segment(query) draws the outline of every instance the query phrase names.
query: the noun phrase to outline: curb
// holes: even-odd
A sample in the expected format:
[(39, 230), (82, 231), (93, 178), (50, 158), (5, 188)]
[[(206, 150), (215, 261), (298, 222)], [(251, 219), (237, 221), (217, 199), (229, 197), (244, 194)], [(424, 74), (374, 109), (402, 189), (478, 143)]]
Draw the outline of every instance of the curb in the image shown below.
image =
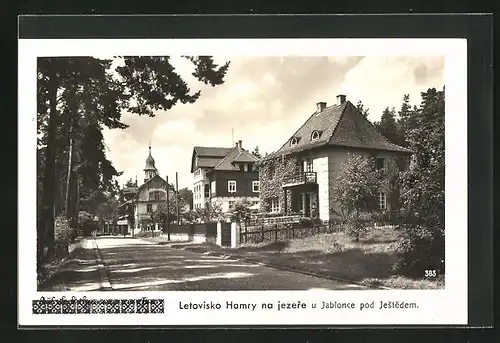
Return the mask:
[[(382, 286), (372, 286), (340, 278), (338, 278), (322, 274), (296, 269), (284, 266), (262, 261), (255, 259), (245, 257), (238, 255), (234, 255), (214, 252), (208, 251), (200, 252), (203, 254), (225, 258), (233, 258), (242, 261), (272, 268), (280, 270), (287, 271), (307, 275), (338, 282), (360, 286), (368, 289), (389, 290), (393, 290), (393, 288)], [(185, 250), (193, 252), (200, 253), (199, 251), (194, 251), (187, 247), (186, 248), (178, 247), (173, 247), (174, 249)]]
[(100, 281), (100, 287), (99, 291), (113, 291), (113, 289), (111, 285), (109, 280), (107, 267), (105, 265), (103, 260), (102, 255), (95, 239), (96, 238), (92, 238), (92, 243), (93, 241), (94, 248), (96, 251), (98, 272), (101, 280)]

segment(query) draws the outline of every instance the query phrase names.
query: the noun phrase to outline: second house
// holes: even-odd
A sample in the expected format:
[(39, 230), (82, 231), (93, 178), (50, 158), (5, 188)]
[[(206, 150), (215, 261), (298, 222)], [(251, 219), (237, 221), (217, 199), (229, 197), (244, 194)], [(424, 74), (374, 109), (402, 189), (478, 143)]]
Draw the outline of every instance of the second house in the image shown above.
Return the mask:
[(195, 209), (204, 207), (206, 202), (219, 203), (222, 208), (222, 212), (227, 212), (231, 210), (235, 202), (245, 199), (249, 201), (255, 206), (259, 204), (259, 174), (256, 165), (258, 158), (243, 148), (241, 139), (232, 148), (210, 147), (194, 147), (192, 157), (191, 171), (194, 175), (193, 184), (193, 203)]

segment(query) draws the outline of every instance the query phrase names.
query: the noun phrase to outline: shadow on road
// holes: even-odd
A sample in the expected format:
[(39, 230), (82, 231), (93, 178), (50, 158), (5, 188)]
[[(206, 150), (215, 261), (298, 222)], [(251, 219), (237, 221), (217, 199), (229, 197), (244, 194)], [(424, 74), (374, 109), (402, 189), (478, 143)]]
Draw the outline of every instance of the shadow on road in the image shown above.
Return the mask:
[(95, 249), (87, 249), (83, 247), (77, 247), (70, 255), (68, 259), (52, 277), (44, 283), (38, 287), (38, 291), (82, 291), (99, 290), (100, 286), (100, 276), (96, 265), (97, 255)]
[(353, 289), (353, 285), (280, 270), (263, 266), (255, 263), (248, 263), (237, 259), (225, 258), (189, 251), (172, 248), (164, 245), (150, 244), (127, 244), (115, 247), (114, 242), (108, 242), (100, 250), (108, 270), (113, 290), (146, 290), (150, 291), (161, 290), (185, 291), (204, 290), (218, 291), (227, 290), (305, 290), (313, 288), (330, 289)]

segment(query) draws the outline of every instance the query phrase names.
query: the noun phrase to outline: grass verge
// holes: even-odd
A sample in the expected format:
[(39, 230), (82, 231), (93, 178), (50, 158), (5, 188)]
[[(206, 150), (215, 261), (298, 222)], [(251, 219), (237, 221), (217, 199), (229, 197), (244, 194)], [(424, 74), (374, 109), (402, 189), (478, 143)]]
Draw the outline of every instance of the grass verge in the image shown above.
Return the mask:
[(166, 237), (162, 236), (149, 239), (160, 244), (165, 244), (177, 248), (184, 248), (192, 251), (201, 252), (209, 251), (217, 253), (236, 255), (243, 258), (249, 258), (262, 262), (328, 277), (342, 279), (372, 287), (386, 287), (400, 289), (438, 289), (444, 287), (444, 277), (433, 279), (414, 279), (394, 274), (392, 267), (396, 260), (396, 232), (390, 227), (375, 228), (369, 232), (358, 242), (354, 242), (349, 236), (342, 232), (315, 235), (310, 237), (286, 241), (268, 242), (253, 244), (245, 244), (233, 249), (221, 247), (210, 243), (199, 244), (186, 242), (167, 242)]

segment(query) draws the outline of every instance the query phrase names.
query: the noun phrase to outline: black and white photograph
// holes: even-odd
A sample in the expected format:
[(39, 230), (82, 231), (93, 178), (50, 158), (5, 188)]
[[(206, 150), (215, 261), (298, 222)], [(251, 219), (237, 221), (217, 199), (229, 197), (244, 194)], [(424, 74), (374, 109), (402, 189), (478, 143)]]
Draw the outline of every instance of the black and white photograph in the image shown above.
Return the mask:
[[(401, 40), (400, 44), (382, 40), (367, 40), (367, 45), (341, 38), (324, 44), (321, 40), (304, 40), (298, 43), (221, 42), (216, 49), (213, 44), (172, 44), (151, 54), (157, 43), (144, 41), (145, 50), (120, 42), (53, 43), (52, 50), (44, 46), (26, 62), (29, 84), (33, 89), (36, 75), (36, 95), (24, 109), (36, 112), (36, 118), (27, 114), (36, 132), (26, 132), (25, 150), (37, 158), (28, 165), (36, 168), (36, 181), (30, 182), (34, 230), (21, 235), (32, 248), (29, 257), (23, 257), (30, 282), (30, 312), (39, 319), (56, 307), (55, 313), (130, 313), (171, 314), (180, 323), (196, 311), (193, 321), (219, 321), (231, 316), (289, 323), (294, 309), (304, 309), (304, 316), (321, 317), (320, 322), (359, 320), (370, 323), (425, 321), (434, 310), (436, 322), (460, 320), (463, 312), (444, 318), (432, 307), (439, 301), (452, 301), (467, 288), (465, 274), (467, 229), (454, 225), (461, 220), (457, 213), (451, 233), (445, 209), (467, 189), (448, 189), (465, 175), (454, 176), (448, 169), (458, 173), (466, 161), (450, 160), (460, 152), (466, 111), (449, 113), (459, 108), (466, 93), (461, 79), (464, 45), (457, 41)], [(335, 320), (324, 311), (337, 312)], [(387, 318), (377, 313), (392, 311)], [(282, 50), (271, 47), (283, 43)]]
[[(114, 290), (252, 290), (357, 289), (373, 287), (432, 289), (444, 287), (444, 175), (445, 92), (443, 56), (332, 56), (296, 57), (140, 56), (107, 58), (92, 56), (38, 58), (38, 197), (40, 290), (87, 291), (109, 287)], [(45, 280), (58, 259), (64, 259), (62, 268)]]

